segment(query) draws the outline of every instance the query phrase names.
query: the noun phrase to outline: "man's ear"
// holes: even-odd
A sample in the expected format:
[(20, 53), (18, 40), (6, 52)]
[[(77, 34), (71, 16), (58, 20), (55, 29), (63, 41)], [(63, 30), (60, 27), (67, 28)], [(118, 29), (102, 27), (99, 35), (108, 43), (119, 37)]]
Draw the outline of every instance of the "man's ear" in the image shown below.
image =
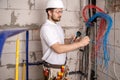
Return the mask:
[(51, 10), (48, 10), (48, 11), (49, 16), (53, 15), (52, 14)]

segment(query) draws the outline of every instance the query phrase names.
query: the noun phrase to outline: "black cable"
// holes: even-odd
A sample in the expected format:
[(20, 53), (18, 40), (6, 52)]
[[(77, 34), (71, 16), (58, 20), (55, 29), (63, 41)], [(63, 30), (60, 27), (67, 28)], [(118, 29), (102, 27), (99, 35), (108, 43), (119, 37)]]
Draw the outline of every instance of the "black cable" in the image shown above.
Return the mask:
[[(83, 57), (80, 57), (79, 60), (79, 71), (81, 68), (82, 73), (83, 71), (83, 61), (84, 50), (80, 49), (78, 50), (83, 53), (82, 56)], [(82, 80), (82, 75), (80, 75), (80, 80)], [(80, 59), (81, 58), (82, 58), (81, 61)], [(81, 62), (81, 65), (80, 63)], [(81, 66), (81, 67), (80, 68), (80, 66)]]
[[(91, 70), (91, 80), (97, 80), (97, 76), (95, 75), (97, 75), (96, 70), (97, 72), (97, 64), (96, 66), (97, 62), (96, 55), (95, 55), (94, 64), (94, 70)], [(96, 35), (94, 34), (97, 34), (97, 30), (96, 32), (97, 28), (97, 24), (96, 26), (97, 22), (97, 17), (93, 22), (93, 26), (94, 26), (93, 30), (94, 36), (93, 34), (94, 40), (95, 42), (96, 40), (95, 41)], [(95, 10), (93, 7), (92, 12), (93, 15), (96, 14), (96, 8)], [(96, 0), (92, 0), (92, 5), (95, 5), (96, 7)], [(95, 54), (96, 54), (97, 53), (93, 53)]]
[[(88, 66), (89, 62), (89, 45), (88, 45), (84, 48), (85, 54), (84, 52), (85, 56), (85, 74), (88, 74), (88, 68), (89, 64)], [(87, 28), (86, 32), (86, 36), (89, 36), (90, 38), (90, 29), (92, 28)], [(87, 75), (86, 80), (87, 80), (87, 76), (88, 77)]]
[[(93, 16), (96, 12), (96, 9), (94, 7), (92, 10), (92, 14)], [(96, 0), (92, 0), (92, 5), (96, 6)], [(96, 19), (92, 22), (96, 22), (97, 20)]]
[[(91, 16), (91, 10), (89, 8), (88, 13), (89, 19)], [(90, 5), (91, 4), (91, 0), (88, 0), (88, 4)]]
[[(85, 48), (84, 46), (84, 50), (80, 50), (82, 49), (78, 50), (83, 52), (82, 57), (81, 64), (83, 64), (79, 66), (83, 66), (81, 68), (82, 70), (81, 71), (86, 74), (88, 74), (88, 70), (89, 70), (88, 68), (89, 64), (89, 46), (88, 44)], [(89, 8), (88, 13), (89, 18), (92, 18), (90, 17), (96, 13), (96, 9), (90, 9)], [(86, 36), (89, 36), (90, 38), (90, 31), (93, 30), (89, 27), (87, 27), (86, 32)], [(96, 5), (96, 0), (88, 0), (88, 4)], [(83, 78), (81, 74), (80, 79), (80, 80), (84, 79)], [(84, 78), (86, 78), (86, 80), (87, 80), (87, 78), (89, 76), (84, 76)], [(96, 20), (95, 21), (96, 23)], [(94, 26), (94, 25), (93, 24), (93, 26)]]
[[(83, 50), (79, 49), (81, 50), (78, 50), (83, 52), (82, 57), (82, 58), (81, 64), (83, 65), (79, 65), (83, 67), (81, 68), (83, 73), (88, 74), (88, 70), (89, 58), (89, 45), (87, 46), (85, 46)], [(90, 36), (90, 31), (89, 33), (90, 29), (91, 28), (87, 27), (86, 32), (86, 36)], [(81, 74), (80, 79), (80, 80), (84, 80), (82, 79), (85, 78), (87, 79), (88, 76), (87, 75), (83, 77), (82, 76)], [(88, 13), (90, 19), (91, 16), (91, 10), (89, 8)], [(88, 0), (88, 4), (91, 4), (91, 0)]]
[[(87, 77), (86, 80), (88, 80), (88, 78), (90, 78), (91, 75), (91, 70), (89, 69), (89, 66), (92, 64), (89, 65), (89, 53), (91, 53), (90, 46), (88, 45), (86, 46), (84, 51), (85, 51), (85, 74), (88, 74), (88, 71), (90, 75), (88, 76)], [(91, 32), (94, 32), (94, 29), (89, 27), (86, 30), (86, 36), (89, 36), (89, 37), (93, 36), (91, 35)], [(88, 12), (89, 18), (91, 18), (91, 16), (93, 16), (96, 13), (96, 9), (89, 9), (89, 12)], [(89, 4), (96, 5), (96, 0), (89, 0)], [(97, 20), (94, 20), (93, 23), (96, 22)], [(93, 25), (94, 26), (94, 25)], [(91, 46), (92, 47), (92, 46)], [(90, 70), (90, 71), (89, 70)]]
[[(96, 6), (96, 0), (92, 0), (92, 5)], [(92, 10), (93, 16), (96, 12), (96, 9), (94, 7)]]

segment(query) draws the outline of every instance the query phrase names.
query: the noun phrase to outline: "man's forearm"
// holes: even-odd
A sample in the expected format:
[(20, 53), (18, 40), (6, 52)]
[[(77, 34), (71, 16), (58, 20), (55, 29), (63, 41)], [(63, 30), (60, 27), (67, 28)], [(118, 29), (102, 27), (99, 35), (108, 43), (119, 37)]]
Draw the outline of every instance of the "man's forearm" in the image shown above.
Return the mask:
[(80, 40), (80, 41), (69, 44), (64, 44), (56, 43), (51, 46), (51, 47), (55, 52), (59, 54), (68, 52), (79, 48), (82, 47), (87, 46), (85, 45), (89, 44), (89, 42), (90, 40), (88, 36), (85, 37)]
[(53, 50), (59, 54), (64, 53), (71, 51), (72, 51), (81, 47), (83, 47), (83, 44), (79, 42), (74, 42), (76, 43), (68, 44), (58, 44), (60, 43), (55, 44), (52, 46)]

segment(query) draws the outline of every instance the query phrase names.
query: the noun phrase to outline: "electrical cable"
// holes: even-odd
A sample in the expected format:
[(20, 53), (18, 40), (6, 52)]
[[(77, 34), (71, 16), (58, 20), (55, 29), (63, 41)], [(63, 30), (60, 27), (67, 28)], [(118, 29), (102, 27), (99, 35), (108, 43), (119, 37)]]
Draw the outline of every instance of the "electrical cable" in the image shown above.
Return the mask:
[[(98, 30), (97, 38), (95, 39), (97, 44), (95, 45), (93, 49), (94, 53), (96, 53), (96, 51), (100, 48), (101, 44), (99, 43), (102, 41), (100, 41), (105, 32), (106, 24), (104, 19), (101, 19), (100, 24), (100, 26)], [(95, 8), (97, 11), (105, 13), (104, 12), (104, 11), (98, 7), (94, 5), (87, 5), (83, 10), (83, 16), (86, 22), (87, 20), (87, 19), (85, 15), (87, 13), (85, 13), (87, 8), (93, 8), (91, 9)], [(98, 40), (99, 40), (99, 41), (98, 42)], [(95, 50), (95, 51), (94, 52), (94, 50)]]
[[(99, 41), (101, 42), (100, 39), (102, 39), (102, 37), (103, 37), (104, 41), (106, 40), (106, 37), (108, 34), (106, 34), (105, 38), (103, 36), (105, 34), (106, 22), (105, 22), (105, 19), (103, 18), (101, 19), (101, 21), (100, 21), (100, 26), (98, 30), (99, 33), (97, 34), (96, 39), (95, 39), (97, 43), (97, 44), (96, 43), (94, 48), (95, 48), (94, 50), (95, 50), (95, 53), (97, 53), (97, 51), (100, 47), (101, 46), (101, 43), (99, 43), (99, 45), (97, 45)], [(101, 9), (99, 7), (95, 6), (96, 2), (93, 1), (93, 0), (92, 0), (92, 2), (94, 5), (87, 5), (87, 6), (85, 6), (85, 8), (83, 9), (83, 12), (82, 12), (83, 17), (86, 23), (88, 19), (87, 19), (87, 17), (86, 17), (86, 11), (88, 9), (90, 10), (92, 8), (93, 12), (94, 15), (97, 9), (98, 12), (106, 13)], [(91, 14), (90, 13), (91, 13), (91, 11), (89, 11), (89, 15), (91, 17)], [(89, 4), (90, 4), (90, 1), (89, 1)], [(105, 57), (106, 54), (104, 56)], [(97, 21), (94, 19), (94, 20)], [(106, 32), (109, 33), (109, 32)], [(104, 44), (105, 45), (105, 43)], [(105, 52), (105, 50), (104, 51)], [(105, 62), (106, 62), (107, 60)], [(94, 10), (93, 9), (94, 9)], [(94, 11), (95, 10), (95, 11)], [(93, 22), (93, 21), (92, 21)], [(93, 25), (92, 25), (93, 26)], [(87, 30), (88, 31), (88, 30)]]
[[(94, 5), (87, 5), (87, 6), (85, 6), (85, 8), (83, 9), (82, 15), (83, 15), (83, 17), (85, 21), (86, 22), (88, 20), (86, 16), (86, 11), (87, 11), (87, 9), (95, 9), (95, 11), (93, 12), (94, 15), (95, 11), (106, 13), (101, 9), (99, 7), (95, 6), (95, 4), (97, 2), (93, 3)], [(102, 36), (101, 35), (104, 34), (105, 31), (105, 27), (107, 27), (105, 26), (105, 27), (103, 25), (106, 25), (105, 20), (104, 19), (101, 19), (101, 21), (100, 21), (100, 26), (99, 28), (98, 31), (100, 31), (101, 33), (97, 34), (97, 38), (95, 39), (96, 41), (98, 43), (97, 41), (100, 40), (100, 38), (102, 38)], [(99, 49), (100, 46), (100, 44), (99, 45), (96, 44), (93, 50), (95, 50), (96, 49), (96, 51)], [(104, 22), (105, 24), (103, 24)], [(94, 1), (91, 1), (94, 2)], [(95, 48), (98, 48), (98, 49)], [(96, 20), (95, 20), (96, 21)], [(103, 24), (103, 25), (102, 25)], [(104, 29), (103, 28), (104, 28)], [(95, 53), (96, 53), (96, 52)]]
[[(85, 66), (84, 70), (85, 74), (88, 74), (88, 69), (89, 57), (88, 58), (89, 54), (89, 45), (88, 45), (84, 47), (84, 54), (83, 52), (84, 56), (84, 68)], [(90, 36), (90, 28), (86, 28), (86, 35), (89, 36)], [(89, 8), (88, 13), (90, 19), (91, 16), (91, 10)], [(91, 0), (88, 0), (88, 4), (91, 4)], [(88, 76), (88, 75), (85, 77), (83, 78), (87, 80)]]
[(83, 7), (82, 14), (82, 15), (86, 23), (88, 20), (88, 18), (86, 16), (86, 10), (90, 8), (95, 8), (96, 10), (96, 11), (105, 13), (104, 12), (104, 11), (98, 7), (94, 5), (87, 5), (87, 7), (86, 5), (84, 9)]
[[(96, 43), (98, 44), (95, 44), (95, 47), (96, 51), (99, 50), (101, 45), (101, 40), (104, 34), (105, 34), (106, 28), (107, 27), (106, 24), (105, 19), (102, 18), (100, 22), (100, 25), (97, 32), (98, 32), (96, 39)], [(94, 52), (96, 53), (98, 52)]]
[(107, 22), (108, 26), (108, 27), (105, 34), (104, 33), (103, 41), (103, 45), (104, 57), (105, 63), (104, 61), (106, 68), (108, 66), (108, 62), (110, 58), (107, 50), (107, 43), (109, 34), (112, 27), (112, 20), (110, 16), (104, 13), (99, 12), (97, 13), (90, 18), (86, 24), (87, 27), (90, 27), (92, 25), (90, 24), (95, 18), (100, 17), (104, 18)]
[[(89, 78), (92, 79), (93, 80), (94, 78), (94, 80), (97, 79), (97, 56), (95, 56), (95, 58), (94, 63), (95, 61), (94, 68), (94, 74), (90, 72), (92, 72), (92, 70), (91, 65), (92, 67), (91, 61), (91, 57), (92, 51), (90, 51), (91, 50), (93, 49), (91, 48), (89, 51), (89, 56), (90, 54), (89, 58), (90, 56), (89, 61), (89, 63), (90, 69), (88, 73), (89, 73), (89, 74), (88, 78), (89, 76), (88, 80)], [(95, 33), (94, 36), (92, 34), (90, 35), (94, 37), (95, 37), (97, 33), (96, 29), (97, 31), (97, 20), (96, 18), (93, 22), (94, 26), (94, 28), (90, 28), (93, 30), (91, 31)], [(96, 0), (91, 0), (91, 4), (94, 6), (96, 6)], [(92, 9), (92, 17), (96, 12), (96, 8), (92, 8), (91, 11)], [(92, 78), (92, 75), (90, 74), (93, 74), (93, 79)], [(91, 47), (95, 45), (90, 44), (93, 45)], [(94, 41), (97, 39), (93, 38), (96, 39)], [(94, 50), (95, 50), (95, 49), (94, 48)]]
[[(107, 19), (103, 17), (101, 17), (101, 15), (98, 16), (94, 18), (94, 21), (97, 17), (103, 18), (101, 19), (99, 27), (97, 31), (99, 31), (96, 33), (98, 33), (95, 40), (96, 42), (94, 48), (95, 51), (93, 52), (98, 53), (97, 51), (100, 50), (101, 44), (103, 44), (104, 58), (105, 62), (104, 60), (104, 64), (107, 68), (108, 66), (108, 62), (110, 58), (109, 53), (107, 49), (107, 46), (108, 36), (110, 32), (112, 25), (112, 20), (110, 16), (108, 16), (107, 15)], [(82, 12), (85, 22), (88, 20), (86, 16), (86, 11), (87, 7), (90, 8), (96, 8), (96, 6), (93, 7), (93, 5), (91, 6), (87, 6), (82, 10), (84, 10), (83, 13)], [(105, 13), (102, 9), (98, 8), (97, 7), (97, 11), (104, 13)], [(95, 26), (91, 23), (92, 22), (93, 22), (93, 20), (90, 22), (88, 23), (86, 23), (90, 25), (91, 26)], [(107, 26), (106, 22), (107, 24), (108, 22), (108, 28)], [(104, 15), (105, 16), (106, 18), (106, 15)]]
[[(83, 16), (86, 22), (87, 21), (87, 19), (85, 15), (86, 15), (86, 10), (87, 10), (87, 7), (89, 9), (89, 17), (91, 17), (90, 10), (92, 8), (92, 15), (94, 15), (96, 13), (96, 8), (98, 11), (100, 11), (100, 12), (105, 12), (102, 10), (100, 8), (96, 7), (96, 0), (95, 0), (94, 1), (92, 0), (92, 3), (93, 5), (88, 5), (83, 9)], [(95, 45), (94, 49), (93, 50), (96, 55), (96, 51), (98, 50), (96, 48), (100, 46)], [(97, 58), (95, 58), (95, 66), (97, 66), (97, 62), (96, 62), (97, 61)], [(91, 73), (91, 70), (90, 69), (88, 73)], [(90, 61), (89, 61), (89, 66), (90, 66)], [(95, 20), (95, 24), (97, 20)], [(96, 71), (96, 67), (95, 67), (95, 71)], [(101, 31), (101, 28), (100, 28), (100, 31)], [(100, 38), (100, 37), (97, 37), (97, 38)], [(88, 75), (88, 77), (91, 75)], [(102, 21), (100, 23), (102, 23)], [(94, 40), (95, 41), (96, 39)], [(94, 32), (94, 30), (93, 31)], [(89, 1), (90, 2), (90, 1)], [(89, 3), (90, 4), (90, 3)], [(89, 54), (90, 55), (90, 54)], [(96, 56), (95, 56), (96, 57)], [(90, 58), (89, 58), (90, 59)], [(90, 68), (90, 67), (89, 67)], [(89, 79), (89, 78), (88, 78)]]
[[(87, 67), (88, 65), (87, 70), (88, 68), (87, 73), (88, 73), (87, 80), (89, 80), (91, 76), (91, 51), (90, 46), (92, 47), (93, 45), (89, 45), (88, 47), (87, 45), (87, 50), (89, 51), (85, 51), (89, 54), (85, 56), (88, 57), (86, 59), (87, 63), (85, 64), (88, 64)], [(93, 16), (96, 12), (96, 9), (94, 8), (91, 9), (90, 7), (88, 13), (90, 19), (92, 15)], [(87, 28), (86, 33), (86, 35), (89, 35), (89, 37), (93, 37), (91, 36), (91, 32), (94, 32), (94, 28), (96, 27), (92, 28)], [(89, 6), (91, 3), (93, 7), (94, 6), (96, 5), (96, 0), (89, 0)], [(96, 24), (96, 19), (95, 22)], [(84, 10), (83, 12), (85, 12)], [(88, 62), (87, 60), (88, 58)], [(85, 8), (84, 7), (84, 9), (85, 9)], [(86, 21), (87, 21), (87, 20), (86, 19)], [(95, 59), (95, 61), (96, 61), (96, 60)]]

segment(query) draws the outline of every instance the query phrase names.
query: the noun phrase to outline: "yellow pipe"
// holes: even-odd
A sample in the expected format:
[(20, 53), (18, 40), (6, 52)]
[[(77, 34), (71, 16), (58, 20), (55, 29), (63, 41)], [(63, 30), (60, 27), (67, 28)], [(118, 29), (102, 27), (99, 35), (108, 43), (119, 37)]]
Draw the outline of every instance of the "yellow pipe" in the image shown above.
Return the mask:
[(22, 80), (25, 80), (25, 76), (26, 66), (25, 62), (23, 62), (22, 74)]
[(15, 76), (15, 80), (19, 80), (19, 51), (20, 45), (20, 41), (17, 37), (16, 44), (16, 65)]

